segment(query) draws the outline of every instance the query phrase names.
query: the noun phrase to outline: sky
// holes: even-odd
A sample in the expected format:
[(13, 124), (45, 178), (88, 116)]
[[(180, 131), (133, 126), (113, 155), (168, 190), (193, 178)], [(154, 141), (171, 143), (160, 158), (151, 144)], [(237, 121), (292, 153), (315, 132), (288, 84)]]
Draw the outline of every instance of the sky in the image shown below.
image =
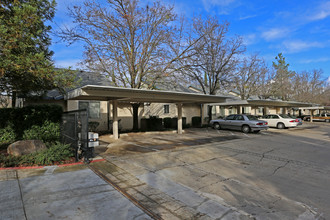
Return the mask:
[[(206, 16), (208, 15), (215, 16), (221, 21), (226, 21), (230, 23), (229, 30), (229, 35), (232, 36), (238, 35), (243, 37), (246, 48), (246, 55), (257, 53), (264, 58), (268, 65), (271, 65), (278, 53), (282, 53), (286, 60), (286, 62), (290, 64), (289, 69), (297, 72), (308, 71), (315, 69), (322, 69), (324, 79), (328, 79), (330, 84), (330, 1), (322, 0), (216, 0), (159, 0), (165, 4), (170, 4), (174, 5), (176, 14), (182, 14), (189, 18), (198, 15)], [(82, 59), (83, 49), (83, 45), (77, 43), (68, 47), (65, 43), (60, 41), (53, 35), (53, 45), (49, 48), (55, 52), (53, 58), (57, 67), (69, 67), (78, 68), (77, 63)], [(54, 30), (65, 25), (71, 25), (70, 17), (67, 14), (67, 7), (79, 4), (84, 0), (57, 0), (57, 11), (52, 25)], [(141, 0), (145, 2), (149, 0)]]

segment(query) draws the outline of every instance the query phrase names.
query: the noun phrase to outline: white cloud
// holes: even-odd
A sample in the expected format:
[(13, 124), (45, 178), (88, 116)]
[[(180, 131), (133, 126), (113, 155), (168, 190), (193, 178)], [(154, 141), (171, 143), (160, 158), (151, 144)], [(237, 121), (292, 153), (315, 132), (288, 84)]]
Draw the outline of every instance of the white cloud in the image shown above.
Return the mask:
[(249, 35), (244, 35), (243, 38), (244, 44), (248, 46), (249, 45), (251, 45), (255, 43), (257, 39), (257, 35), (255, 34), (247, 34)]
[(205, 10), (209, 12), (211, 8), (218, 7), (220, 15), (221, 14), (228, 14), (231, 8), (236, 7), (238, 3), (239, 4), (238, 0), (202, 0)]
[(75, 69), (79, 67), (79, 62), (82, 60), (78, 59), (67, 59), (63, 60), (55, 60), (55, 66), (59, 68), (64, 68), (73, 67), (71, 68)]
[(273, 28), (271, 29), (270, 29), (266, 31), (264, 31), (261, 35), (264, 39), (268, 41), (277, 39), (282, 38), (287, 36), (290, 31), (288, 29), (284, 28)]
[(305, 64), (313, 63), (326, 62), (330, 61), (330, 57), (320, 57), (322, 58), (308, 59), (304, 59), (299, 62)]
[(259, 16), (256, 14), (252, 15), (242, 16), (238, 19), (241, 20), (245, 20)]
[(322, 20), (330, 16), (330, 1), (329, 1), (327, 2), (326, 2), (322, 4), (317, 8), (315, 12), (314, 11), (310, 17), (309, 15), (309, 20), (313, 21)]
[(307, 50), (313, 48), (323, 48), (324, 46), (325, 45), (319, 42), (308, 42), (297, 40), (295, 41), (285, 41), (284, 40), (283, 45), (286, 49), (288, 53), (295, 53)]

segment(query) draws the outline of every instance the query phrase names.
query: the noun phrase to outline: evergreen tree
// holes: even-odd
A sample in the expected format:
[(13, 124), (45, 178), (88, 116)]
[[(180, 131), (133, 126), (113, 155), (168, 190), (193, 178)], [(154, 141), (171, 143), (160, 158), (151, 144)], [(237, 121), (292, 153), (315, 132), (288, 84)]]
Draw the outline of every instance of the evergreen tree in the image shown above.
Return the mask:
[(51, 21), (54, 16), (56, 4), (54, 0), (1, 0), (0, 5), (0, 92), (5, 91), (13, 96), (12, 99), (15, 107), (16, 93), (27, 95), (31, 92), (42, 92), (46, 90), (58, 87), (67, 86), (72, 83), (72, 76), (55, 70), (53, 62), (51, 59), (53, 52), (48, 48), (51, 43), (49, 34), (52, 27), (45, 22)]
[(273, 67), (275, 70), (275, 76), (274, 81), (272, 84), (272, 91), (273, 95), (282, 99), (283, 100), (290, 100), (290, 99), (292, 95), (292, 81), (295, 75), (295, 72), (288, 69), (289, 66), (290, 65), (286, 63), (285, 58), (282, 54), (283, 53), (279, 53), (275, 58), (277, 62), (273, 62)]

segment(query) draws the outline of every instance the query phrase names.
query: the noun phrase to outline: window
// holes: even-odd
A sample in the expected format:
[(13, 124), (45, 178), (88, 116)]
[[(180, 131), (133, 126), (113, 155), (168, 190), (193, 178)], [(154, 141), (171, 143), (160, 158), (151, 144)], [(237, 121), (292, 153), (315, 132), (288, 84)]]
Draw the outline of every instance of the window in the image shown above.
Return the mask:
[(248, 107), (243, 107), (243, 114), (249, 114), (250, 112), (250, 108)]
[(226, 120), (234, 120), (234, 119), (236, 115), (230, 115), (226, 117)]
[(164, 105), (164, 114), (168, 114), (169, 112), (169, 105)]
[(235, 119), (238, 120), (244, 120), (244, 119), (242, 115), (237, 115)]
[(247, 118), (250, 120), (258, 120), (258, 118), (252, 115), (247, 115)]
[(93, 119), (97, 119), (100, 118), (100, 102), (98, 101), (79, 101), (79, 109), (87, 109), (89, 112), (89, 118)]
[(263, 109), (265, 108), (261, 107), (258, 107), (258, 113), (263, 113)]

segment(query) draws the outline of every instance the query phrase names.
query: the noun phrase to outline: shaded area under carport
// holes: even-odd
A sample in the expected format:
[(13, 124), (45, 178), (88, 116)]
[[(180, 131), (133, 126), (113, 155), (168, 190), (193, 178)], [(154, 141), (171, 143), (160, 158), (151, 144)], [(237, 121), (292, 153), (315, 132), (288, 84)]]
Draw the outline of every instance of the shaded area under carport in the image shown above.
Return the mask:
[(176, 103), (177, 106), (178, 116), (177, 130), (178, 134), (182, 134), (182, 108), (184, 104), (189, 104), (193, 103), (197, 104), (216, 103), (220, 103), (225, 101), (229, 97), (224, 96), (208, 95), (196, 93), (190, 93), (167, 91), (152, 90), (138, 89), (124, 88), (108, 86), (103, 86), (87, 85), (80, 88), (68, 92), (66, 99), (69, 100), (90, 100), (111, 101), (113, 108), (113, 134), (115, 139), (119, 139), (118, 128), (118, 102), (133, 103)]
[[(287, 112), (287, 108), (309, 107), (310, 107), (316, 104), (310, 103), (305, 103), (292, 101), (272, 100), (265, 99), (255, 100), (229, 100), (229, 98), (226, 102), (218, 103), (213, 103), (209, 105), (214, 106), (225, 106), (230, 107), (228, 106), (238, 107), (239, 110), (241, 106), (242, 107), (248, 107), (246, 106), (255, 107), (263, 107), (264, 109), (263, 115), (268, 114), (268, 109), (271, 107), (278, 108), (282, 108), (284, 112), (282, 113), (286, 114)], [(242, 112), (238, 112), (239, 115)]]

